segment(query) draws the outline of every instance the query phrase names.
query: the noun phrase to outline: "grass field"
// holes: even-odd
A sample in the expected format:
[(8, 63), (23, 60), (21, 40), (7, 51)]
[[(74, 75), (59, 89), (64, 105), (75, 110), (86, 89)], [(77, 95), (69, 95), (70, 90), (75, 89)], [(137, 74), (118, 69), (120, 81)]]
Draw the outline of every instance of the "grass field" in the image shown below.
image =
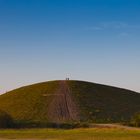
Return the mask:
[(79, 129), (64, 130), (62, 129), (28, 129), (12, 130), (14, 129), (6, 130), (0, 130), (0, 140), (15, 139), (22, 139), (38, 140), (42, 139), (49, 140), (139, 140), (140, 138), (140, 130), (131, 130), (119, 128), (81, 128)]

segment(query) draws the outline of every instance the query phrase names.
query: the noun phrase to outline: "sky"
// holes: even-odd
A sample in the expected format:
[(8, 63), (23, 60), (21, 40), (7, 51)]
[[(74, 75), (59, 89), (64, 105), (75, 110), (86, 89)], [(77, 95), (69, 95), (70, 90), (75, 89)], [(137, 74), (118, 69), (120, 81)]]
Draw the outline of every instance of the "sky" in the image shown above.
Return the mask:
[(4, 93), (8, 91), (25, 85), (52, 80), (64, 79), (68, 76), (70, 79), (87, 81), (124, 88), (140, 92), (140, 1), (136, 0), (0, 0), (0, 93)]

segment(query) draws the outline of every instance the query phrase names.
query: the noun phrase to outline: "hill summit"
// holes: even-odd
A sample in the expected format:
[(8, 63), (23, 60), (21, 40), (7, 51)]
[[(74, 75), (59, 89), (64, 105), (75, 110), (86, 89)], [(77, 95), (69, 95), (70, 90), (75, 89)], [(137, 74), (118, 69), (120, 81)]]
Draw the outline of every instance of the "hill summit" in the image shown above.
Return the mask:
[(62, 80), (58, 81), (51, 81), (32, 85), (23, 87), (9, 92), (2, 95), (0, 95), (0, 109), (6, 112), (11, 115), (14, 120), (20, 122), (26, 122), (53, 123), (77, 122), (100, 122), (104, 123), (113, 122), (124, 122), (129, 120), (135, 113), (140, 111), (140, 94), (129, 90), (98, 84), (87, 82), (82, 81), (66, 80)]

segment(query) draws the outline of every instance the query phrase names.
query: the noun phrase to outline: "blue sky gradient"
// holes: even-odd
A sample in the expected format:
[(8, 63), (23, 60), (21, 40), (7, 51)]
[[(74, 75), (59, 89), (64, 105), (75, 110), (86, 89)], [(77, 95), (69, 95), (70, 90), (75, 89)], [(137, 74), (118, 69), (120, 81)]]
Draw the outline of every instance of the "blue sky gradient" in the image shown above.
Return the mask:
[(19, 0), (0, 0), (0, 93), (22, 86), (38, 82), (59, 79), (63, 79), (68, 76), (72, 79), (84, 80), (94, 82), (110, 85), (126, 88), (140, 92), (140, 15), (140, 2), (137, 0)]

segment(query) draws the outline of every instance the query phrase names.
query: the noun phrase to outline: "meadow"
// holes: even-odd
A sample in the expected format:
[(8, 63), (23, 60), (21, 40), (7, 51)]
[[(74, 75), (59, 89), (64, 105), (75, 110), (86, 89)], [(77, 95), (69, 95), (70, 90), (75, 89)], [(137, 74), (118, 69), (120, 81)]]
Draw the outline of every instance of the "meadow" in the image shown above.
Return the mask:
[(139, 140), (140, 138), (140, 129), (133, 129), (115, 128), (88, 128), (70, 129), (69, 130), (63, 129), (48, 129), (44, 128), (46, 129), (6, 129), (0, 130), (0, 140), (16, 139), (20, 139), (25, 140), (23, 139), (38, 140), (42, 139), (47, 140)]

